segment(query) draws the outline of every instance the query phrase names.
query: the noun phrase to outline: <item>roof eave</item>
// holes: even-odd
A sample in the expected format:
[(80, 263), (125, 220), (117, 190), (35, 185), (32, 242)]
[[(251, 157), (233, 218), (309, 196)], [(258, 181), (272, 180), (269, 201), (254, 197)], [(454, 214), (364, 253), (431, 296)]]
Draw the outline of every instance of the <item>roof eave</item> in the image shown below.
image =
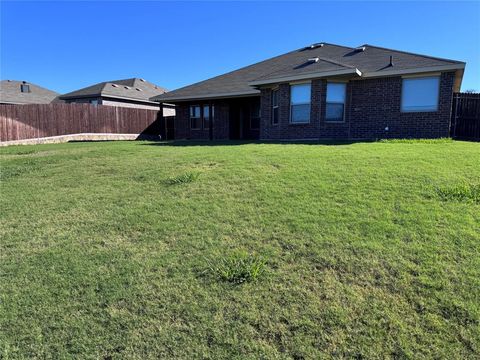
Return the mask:
[(99, 93), (91, 93), (93, 94), (75, 95), (71, 95), (67, 94), (63, 95), (60, 95), (59, 98), (63, 100), (73, 99), (88, 98), (94, 97), (98, 97), (103, 96)]
[(423, 67), (412, 68), (406, 69), (395, 69), (383, 71), (365, 72), (363, 73), (362, 77), (365, 78), (382, 77), (387, 76), (402, 75), (419, 73), (423, 73), (445, 71), (450, 71), (448, 70), (454, 71), (466, 68), (465, 67), (465, 63), (460, 63), (456, 64), (452, 64), (435, 66)]
[(227, 93), (218, 93), (201, 95), (181, 96), (167, 96), (163, 98), (158, 98), (158, 96), (150, 98), (151, 101), (158, 102), (166, 102), (185, 101), (202, 100), (217, 99), (226, 98), (239, 97), (260, 96), (260, 92), (255, 89), (250, 90), (252, 91), (233, 92)]
[(157, 102), (149, 100), (150, 99), (144, 99), (125, 97), (107, 94), (89, 94), (87, 95), (82, 95), (76, 96), (72, 95), (66, 96), (61, 96), (58, 98), (62, 100), (77, 99), (91, 98), (98, 97), (116, 99), (128, 100), (133, 101), (157, 105)]
[(251, 86), (257, 86), (284, 82), (305, 80), (317, 78), (322, 78), (334, 76), (347, 75), (354, 74), (352, 75), (362, 76), (362, 73), (356, 68), (351, 68), (353, 69), (335, 70), (336, 71), (320, 72), (310, 73), (292, 76), (281, 77), (262, 80), (257, 80), (247, 83)]

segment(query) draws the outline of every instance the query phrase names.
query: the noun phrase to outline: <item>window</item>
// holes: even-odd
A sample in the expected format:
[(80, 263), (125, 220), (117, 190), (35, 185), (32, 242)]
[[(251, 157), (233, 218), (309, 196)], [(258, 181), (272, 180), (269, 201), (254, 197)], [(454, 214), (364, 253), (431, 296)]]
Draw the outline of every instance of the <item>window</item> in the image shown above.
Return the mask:
[(90, 104), (94, 105), (98, 105), (98, 100), (90, 100)]
[(24, 93), (28, 93), (30, 92), (30, 88), (28, 84), (21, 84), (21, 92)]
[(196, 105), (192, 106), (190, 106), (190, 117), (191, 129), (200, 129), (201, 127), (201, 117), (200, 110), (201, 110), (200, 106)]
[(310, 123), (310, 106), (311, 92), (311, 88), (310, 84), (299, 84), (297, 85), (291, 85), (291, 111), (290, 122), (295, 124), (296, 123)]
[(422, 78), (415, 78), (403, 79), (402, 84), (402, 91), (401, 112), (408, 112), (437, 111), (438, 107), (439, 91), (439, 77), (424, 77)]
[(214, 113), (214, 108), (213, 104), (211, 108), (212, 109), (212, 113), (210, 117), (210, 110), (209, 105), (204, 105), (203, 108), (203, 128), (205, 129), (209, 129), (210, 127), (210, 121), (212, 117), (213, 119)]
[(258, 130), (260, 127), (261, 111), (260, 104), (259, 102), (255, 102), (251, 107), (250, 122), (250, 129), (253, 130)]
[(345, 107), (346, 91), (346, 83), (327, 83), (326, 109), (325, 121), (330, 122), (343, 122), (344, 120)]
[(279, 123), (279, 114), (278, 95), (279, 92), (278, 89), (277, 89), (272, 91), (272, 118), (271, 120), (273, 125), (275, 125)]

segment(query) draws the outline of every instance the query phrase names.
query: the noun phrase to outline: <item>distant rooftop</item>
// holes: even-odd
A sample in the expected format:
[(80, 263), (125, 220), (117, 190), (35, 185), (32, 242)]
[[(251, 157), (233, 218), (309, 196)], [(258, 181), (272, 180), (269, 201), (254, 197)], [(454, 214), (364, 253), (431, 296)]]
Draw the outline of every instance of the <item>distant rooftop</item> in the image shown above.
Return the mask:
[(47, 104), (53, 102), (58, 101), (58, 93), (27, 81), (11, 80), (0, 80), (0, 103), (23, 104)]
[(102, 82), (68, 93), (61, 95), (60, 98), (65, 99), (82, 98), (100, 96), (104, 97), (128, 99), (144, 101), (148, 102), (151, 97), (163, 94), (168, 91), (166, 89), (140, 78), (132, 78), (128, 79), (124, 79)]

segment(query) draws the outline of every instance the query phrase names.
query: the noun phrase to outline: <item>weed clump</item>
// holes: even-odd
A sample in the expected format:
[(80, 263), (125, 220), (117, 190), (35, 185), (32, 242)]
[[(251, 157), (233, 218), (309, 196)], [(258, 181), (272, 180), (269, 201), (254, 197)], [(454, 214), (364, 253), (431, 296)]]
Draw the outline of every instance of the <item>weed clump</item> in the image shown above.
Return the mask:
[(442, 200), (447, 201), (462, 201), (469, 202), (480, 203), (480, 184), (471, 184), (466, 182), (462, 182), (454, 185), (438, 187), (436, 189), (437, 194)]
[(236, 284), (240, 284), (245, 282), (254, 281), (265, 271), (266, 260), (262, 257), (246, 253), (247, 252), (239, 252), (228, 256), (222, 257), (214, 262), (210, 262), (209, 269), (213, 274), (221, 280), (224, 281)]
[(166, 184), (173, 185), (178, 185), (192, 182), (198, 179), (200, 173), (196, 172), (188, 172), (168, 179)]

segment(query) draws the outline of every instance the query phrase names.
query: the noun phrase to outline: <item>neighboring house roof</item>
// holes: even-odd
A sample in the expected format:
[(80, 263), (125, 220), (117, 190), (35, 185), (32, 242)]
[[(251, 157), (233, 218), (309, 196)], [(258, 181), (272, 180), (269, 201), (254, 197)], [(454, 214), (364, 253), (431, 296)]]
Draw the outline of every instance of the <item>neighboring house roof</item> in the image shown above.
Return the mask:
[[(23, 104), (46, 104), (57, 101), (58, 93), (53, 91), (25, 81), (7, 80), (0, 80), (0, 103)], [(22, 92), (22, 85), (28, 85), (29, 92)], [(25, 90), (28, 89), (24, 87)]]
[[(163, 102), (238, 96), (255, 95), (259, 94), (258, 86), (288, 81), (345, 75), (357, 77), (378, 77), (420, 72), (454, 70), (463, 70), (465, 63), (458, 61), (438, 58), (379, 47), (367, 44), (354, 48), (325, 43), (318, 43), (249, 66), (154, 97), (150, 100)], [(390, 65), (390, 57), (392, 57), (392, 65)]]
[(87, 87), (68, 93), (64, 94), (59, 97), (62, 99), (70, 99), (92, 97), (107, 97), (111, 98), (135, 100), (145, 102), (151, 102), (149, 99), (154, 96), (165, 93), (167, 90), (164, 88), (149, 82), (143, 79), (135, 78), (130, 79), (116, 80), (103, 82)]

